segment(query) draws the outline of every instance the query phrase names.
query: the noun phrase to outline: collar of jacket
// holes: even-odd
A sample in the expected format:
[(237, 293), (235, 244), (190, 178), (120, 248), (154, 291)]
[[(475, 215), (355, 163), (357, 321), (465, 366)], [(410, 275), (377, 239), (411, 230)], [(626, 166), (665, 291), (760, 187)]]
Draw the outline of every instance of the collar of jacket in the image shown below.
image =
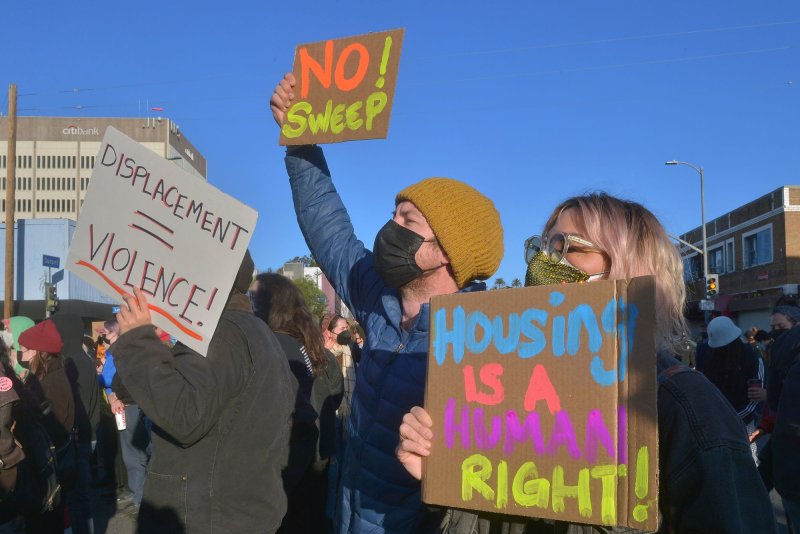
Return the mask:
[(237, 291), (233, 291), (226, 302), (225, 310), (237, 311), (241, 311), (253, 314), (252, 306), (248, 296)]
[[(402, 309), (399, 294), (396, 289), (392, 289), (385, 292), (382, 297), (383, 306), (392, 322), (399, 328), (402, 316)], [(430, 301), (421, 305), (417, 320), (411, 330), (425, 332), (429, 332), (429, 323)], [(483, 282), (471, 282), (456, 293), (468, 293), (478, 291), (484, 291), (487, 285)]]

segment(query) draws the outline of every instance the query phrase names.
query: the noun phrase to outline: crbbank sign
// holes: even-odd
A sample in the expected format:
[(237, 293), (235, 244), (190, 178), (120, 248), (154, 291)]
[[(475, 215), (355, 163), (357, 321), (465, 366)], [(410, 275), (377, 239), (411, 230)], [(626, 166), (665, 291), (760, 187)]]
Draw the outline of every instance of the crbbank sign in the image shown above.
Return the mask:
[(99, 130), (97, 127), (85, 128), (78, 127), (74, 125), (70, 125), (63, 129), (62, 132), (65, 135), (90, 135), (99, 136)]

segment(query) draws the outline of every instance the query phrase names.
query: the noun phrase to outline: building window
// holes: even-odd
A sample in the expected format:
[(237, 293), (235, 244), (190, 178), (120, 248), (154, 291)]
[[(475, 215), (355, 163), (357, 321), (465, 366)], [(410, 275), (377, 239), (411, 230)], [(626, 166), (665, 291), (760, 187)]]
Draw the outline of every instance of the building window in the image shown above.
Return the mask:
[(771, 224), (742, 235), (743, 257), (744, 267), (747, 268), (759, 265), (767, 264), (772, 262), (772, 226)]
[(702, 265), (701, 256), (698, 254), (693, 254), (683, 258), (684, 276), (684, 282), (690, 282), (702, 278)]
[(730, 239), (726, 241), (725, 248), (725, 272), (730, 273), (735, 272), (735, 259), (734, 240)]

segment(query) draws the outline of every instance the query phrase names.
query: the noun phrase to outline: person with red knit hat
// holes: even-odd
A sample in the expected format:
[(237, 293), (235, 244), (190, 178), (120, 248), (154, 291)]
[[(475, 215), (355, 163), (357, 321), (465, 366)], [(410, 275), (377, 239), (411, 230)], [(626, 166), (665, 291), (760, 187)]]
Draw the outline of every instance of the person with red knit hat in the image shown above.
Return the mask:
[[(75, 455), (70, 459), (67, 455), (75, 450), (73, 440), (73, 429), (75, 421), (75, 404), (73, 394), (60, 353), (63, 347), (63, 341), (53, 321), (45, 320), (22, 333), (18, 339), (21, 351), (20, 364), (30, 370), (25, 380), (26, 387), (43, 409), (44, 415), (42, 423), (52, 440), (57, 452), (57, 456), (60, 466), (75, 465)], [(63, 497), (58, 507), (49, 512), (31, 517), (26, 517), (26, 528), (28, 532), (46, 533), (53, 532), (63, 533), (64, 525)], [(69, 473), (59, 467), (59, 481), (64, 492), (69, 492), (77, 472)]]

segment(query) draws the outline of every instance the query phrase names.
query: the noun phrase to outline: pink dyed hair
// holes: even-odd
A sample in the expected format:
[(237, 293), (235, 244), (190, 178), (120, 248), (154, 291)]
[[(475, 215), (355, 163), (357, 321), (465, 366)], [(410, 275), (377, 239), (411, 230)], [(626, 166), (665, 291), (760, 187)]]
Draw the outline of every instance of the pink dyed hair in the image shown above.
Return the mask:
[(648, 209), (638, 203), (617, 198), (604, 192), (595, 192), (569, 198), (556, 207), (545, 225), (544, 235), (554, 226), (562, 212), (572, 209), (574, 219), (584, 237), (604, 252), (610, 260), (608, 279), (613, 280), (654, 274), (656, 287), (657, 330), (658, 346), (675, 350), (681, 348), (681, 340), (687, 336), (688, 328), (683, 312), (685, 304), (686, 292), (683, 277), (683, 266), (679, 253), (659, 221)]

